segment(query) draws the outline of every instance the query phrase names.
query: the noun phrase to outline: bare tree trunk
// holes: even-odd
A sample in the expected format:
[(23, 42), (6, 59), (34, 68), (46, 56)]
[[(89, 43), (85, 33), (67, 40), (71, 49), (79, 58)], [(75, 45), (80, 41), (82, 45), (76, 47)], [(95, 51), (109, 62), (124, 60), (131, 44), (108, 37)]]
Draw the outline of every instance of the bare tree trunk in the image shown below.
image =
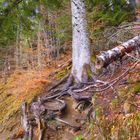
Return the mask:
[(90, 68), (90, 50), (88, 34), (87, 29), (86, 13), (86, 9), (85, 0), (71, 0), (72, 19), (72, 28), (73, 32), (72, 49), (72, 69), (71, 73), (74, 78), (74, 79), (76, 83), (81, 82), (86, 82), (88, 79), (87, 69)]
[(19, 54), (20, 50), (19, 52), (20, 48), (19, 50), (20, 46), (20, 30), (19, 32), (20, 28), (21, 27), (18, 27), (16, 37), (16, 44), (15, 57), (16, 64), (16, 68), (18, 68), (20, 63), (20, 52)]
[(37, 58), (38, 64), (38, 68), (41, 69), (42, 67), (41, 62), (42, 64), (41, 57), (41, 26), (39, 21), (39, 29), (37, 37), (38, 37), (37, 44), (37, 56), (38, 54)]
[(114, 7), (113, 2), (112, 0), (109, 0), (109, 5), (111, 10), (114, 11)]

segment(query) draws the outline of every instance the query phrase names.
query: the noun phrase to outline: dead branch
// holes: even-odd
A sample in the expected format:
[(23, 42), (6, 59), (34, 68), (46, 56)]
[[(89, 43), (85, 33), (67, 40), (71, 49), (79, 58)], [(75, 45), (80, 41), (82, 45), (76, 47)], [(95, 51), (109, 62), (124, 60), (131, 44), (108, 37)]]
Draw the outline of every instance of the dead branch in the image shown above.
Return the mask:
[(42, 118), (38, 120), (38, 126), (39, 136), (39, 140), (43, 140), (44, 136), (45, 129), (45, 125), (44, 118), (43, 120)]
[(68, 61), (61, 65), (60, 65), (58, 70), (56, 71), (60, 71), (59, 70), (64, 68), (72, 64), (72, 59), (69, 59)]
[(133, 27), (138, 26), (139, 27), (140, 26), (140, 22), (136, 22), (138, 21), (134, 22), (133, 22), (122, 25), (117, 28), (120, 29), (124, 29), (130, 27), (130, 28)]
[(110, 85), (105, 88), (100, 90), (96, 90), (93, 92), (100, 92), (104, 91), (108, 89), (118, 82), (120, 80), (124, 78), (130, 71), (136, 67), (136, 65), (140, 63), (140, 61), (136, 61), (138, 62), (134, 63), (134, 65), (126, 70), (123, 74), (118, 77), (114, 79), (112, 83), (110, 82), (112, 84), (108, 84)]
[(41, 115), (46, 111), (45, 107), (41, 104), (40, 97), (37, 102), (32, 103), (31, 108), (32, 111), (37, 125), (39, 134), (39, 140), (43, 140), (43, 137), (45, 128), (45, 124), (44, 117)]
[(44, 102), (45, 102), (52, 99), (60, 97), (66, 94), (67, 94), (67, 90), (65, 90), (57, 94), (50, 96), (45, 97), (41, 100)]
[(57, 105), (57, 108), (53, 108), (51, 107), (52, 108), (48, 107), (45, 109), (47, 110), (57, 112), (57, 111), (61, 112), (66, 108), (66, 104), (64, 100), (61, 100), (57, 98), (56, 98), (52, 100), (48, 100), (48, 102), (46, 103), (58, 102), (59, 105)]
[(28, 111), (28, 106), (26, 102), (25, 101), (22, 105), (22, 117), (21, 121), (23, 122), (21, 122), (25, 131), (24, 136), (24, 140), (32, 140), (32, 127), (29, 121), (29, 111), (28, 113), (29, 109)]
[(67, 93), (77, 101), (88, 100), (88, 101), (91, 100), (91, 96), (84, 96), (76, 94), (71, 88), (66, 92), (69, 92)]
[[(94, 90), (94, 92), (101, 92), (106, 90), (113, 86), (115, 84), (120, 80), (124, 78), (130, 71), (136, 67), (136, 64), (137, 66), (140, 62), (140, 60), (138, 61), (137, 62), (132, 65), (134, 66), (132, 66), (126, 70), (123, 74), (111, 81), (112, 82), (107, 83), (108, 86), (100, 90)], [(82, 92), (94, 87), (98, 87), (94, 85), (90, 85), (88, 86), (83, 89), (73, 90), (73, 92), (78, 93), (78, 92)]]

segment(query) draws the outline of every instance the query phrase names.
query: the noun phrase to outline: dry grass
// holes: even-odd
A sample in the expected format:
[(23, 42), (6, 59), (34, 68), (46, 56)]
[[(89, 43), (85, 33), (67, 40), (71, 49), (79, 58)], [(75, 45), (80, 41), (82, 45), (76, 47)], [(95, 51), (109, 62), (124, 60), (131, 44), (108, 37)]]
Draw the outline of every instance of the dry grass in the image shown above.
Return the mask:
[[(56, 60), (51, 62), (50, 60), (49, 64), (50, 63), (52, 64), (42, 70), (34, 70), (30, 69), (26, 70), (17, 70), (9, 77), (8, 78), (6, 83), (4, 85), (4, 83), (0, 81), (0, 132), (7, 129), (12, 129), (17, 123), (19, 127), (19, 123), (20, 111), (21, 104), (25, 101), (29, 103), (45, 89), (53, 82), (55, 81), (54, 75), (58, 70), (56, 69), (60, 69), (60, 65), (63, 65), (63, 63), (68, 61), (70, 57), (71, 54), (68, 50), (67, 54), (62, 54), (59, 59)], [(48, 63), (49, 62), (47, 60), (46, 63)]]
[(49, 75), (51, 70), (47, 70), (45, 69), (41, 71), (40, 72), (31, 70), (25, 71), (15, 71), (15, 73), (8, 78), (7, 83), (3, 85), (2, 83), (0, 86), (0, 122), (1, 126), (3, 126), (4, 127), (0, 128), (2, 130), (3, 128), (10, 127), (6, 125), (8, 124), (9, 125), (8, 121), (12, 122), (16, 123), (17, 122), (14, 122), (16, 115), (19, 112), (20, 108), (21, 105), (23, 101), (27, 101), (29, 103), (31, 102), (33, 98), (39, 94), (43, 89), (46, 86), (44, 85), (48, 85), (52, 82), (47, 78)]

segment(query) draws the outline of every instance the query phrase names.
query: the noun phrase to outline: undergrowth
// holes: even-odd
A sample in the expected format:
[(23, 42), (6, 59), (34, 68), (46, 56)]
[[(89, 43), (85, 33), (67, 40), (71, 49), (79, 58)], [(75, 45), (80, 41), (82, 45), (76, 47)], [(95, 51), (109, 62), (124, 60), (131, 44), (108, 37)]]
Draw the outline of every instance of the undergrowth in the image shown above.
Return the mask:
[[(140, 99), (139, 95), (140, 93), (140, 80), (139, 73), (135, 72), (131, 72), (127, 78), (128, 83), (124, 85), (117, 85), (116, 90), (116, 94), (119, 96), (116, 96), (110, 99), (112, 93), (109, 91), (105, 92), (102, 96), (100, 92), (94, 95), (92, 100), (94, 108), (94, 110), (92, 114), (93, 119), (89, 124), (88, 122), (87, 134), (86, 132), (84, 136), (83, 134), (85, 140), (94, 140), (92, 139), (104, 140), (106, 139), (121, 140), (140, 139), (140, 109), (139, 111)], [(106, 99), (107, 103), (103, 104)]]

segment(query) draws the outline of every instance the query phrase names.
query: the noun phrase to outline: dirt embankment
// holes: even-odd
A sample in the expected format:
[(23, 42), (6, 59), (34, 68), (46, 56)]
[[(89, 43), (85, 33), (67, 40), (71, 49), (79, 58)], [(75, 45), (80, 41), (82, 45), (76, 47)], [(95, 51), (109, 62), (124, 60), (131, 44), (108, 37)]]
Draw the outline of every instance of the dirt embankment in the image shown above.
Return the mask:
[(0, 139), (5, 139), (10, 136), (16, 134), (14, 133), (19, 133), (23, 132), (21, 128), (20, 120), (21, 114), (20, 110), (21, 106), (21, 104), (25, 101), (29, 103), (37, 96), (41, 93), (44, 92), (43, 94), (47, 94), (46, 91), (49, 86), (59, 78), (66, 74), (66, 70), (64, 70), (58, 74), (57, 78), (54, 77), (54, 74), (58, 72), (56, 71), (59, 70), (64, 61), (66, 62), (70, 59), (70, 54), (69, 51), (67, 55), (62, 54), (60, 58), (57, 60), (52, 62), (50, 66), (45, 68), (41, 70), (34, 70), (30, 69), (26, 70), (20, 69), (16, 70), (8, 77), (6, 81), (2, 79), (0, 82)]

